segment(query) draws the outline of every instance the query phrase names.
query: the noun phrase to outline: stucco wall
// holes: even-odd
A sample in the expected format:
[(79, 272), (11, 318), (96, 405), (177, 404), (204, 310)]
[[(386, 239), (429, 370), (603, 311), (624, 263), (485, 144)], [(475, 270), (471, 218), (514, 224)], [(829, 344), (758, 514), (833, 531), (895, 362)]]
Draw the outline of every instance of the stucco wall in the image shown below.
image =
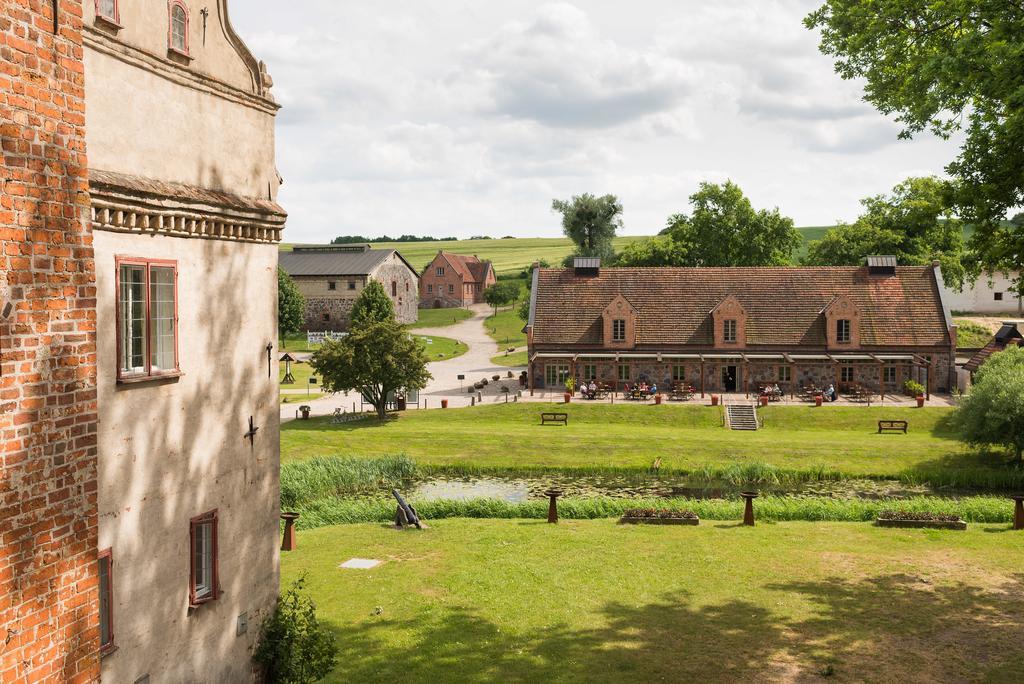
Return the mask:
[[(963, 292), (957, 292), (944, 284), (944, 296), (951, 310), (976, 313), (1021, 314), (1024, 310), (1021, 299), (1015, 296), (1010, 290), (1012, 282), (1009, 278), (998, 273), (991, 280), (991, 286), (987, 276), (982, 276), (974, 286), (965, 286)], [(995, 297), (996, 293), (1002, 293), (1002, 301), (997, 301)]]
[[(278, 585), (279, 455), (279, 417), (275, 362), (268, 378), (266, 344), (276, 344), (276, 286), (277, 246), (161, 236), (142, 237), (97, 231), (95, 237), (98, 314), (99, 488), (99, 548), (112, 547), (114, 562), (114, 630), (118, 650), (102, 659), (104, 681), (131, 682), (148, 673), (153, 681), (247, 681), (251, 675), (250, 649), (256, 639), (261, 619), (272, 609)], [(114, 255), (178, 260), (179, 356), (183, 377), (158, 383), (116, 385), (115, 284)], [(217, 508), (221, 598), (189, 610), (189, 519)], [(259, 429), (253, 447), (244, 436), (251, 415)], [(236, 636), (236, 621), (241, 614), (248, 615), (248, 633)]]
[(87, 141), (91, 168), (119, 172), (222, 190), (246, 197), (275, 198), (279, 184), (274, 162), (274, 117), (268, 113), (185, 86), (87, 47), (85, 54), (87, 81)]
[[(381, 283), (386, 293), (391, 297), (395, 307), (396, 317), (399, 322), (405, 324), (412, 323), (418, 320), (418, 276), (394, 253), (389, 259), (377, 267), (371, 276)], [(396, 285), (392, 290), (392, 283)]]

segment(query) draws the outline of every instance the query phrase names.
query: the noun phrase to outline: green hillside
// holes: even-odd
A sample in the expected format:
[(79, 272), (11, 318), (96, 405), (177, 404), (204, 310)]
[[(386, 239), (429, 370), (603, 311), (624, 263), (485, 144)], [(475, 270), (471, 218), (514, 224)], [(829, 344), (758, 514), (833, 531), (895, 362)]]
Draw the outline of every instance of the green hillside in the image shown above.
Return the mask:
[[(509, 275), (520, 272), (542, 258), (552, 265), (556, 265), (572, 252), (572, 243), (566, 238), (512, 238), (506, 239), (448, 241), (442, 242), (402, 242), (372, 243), (375, 249), (397, 249), (418, 271), (422, 271), (440, 249), (461, 254), (474, 254), (483, 259), (491, 260), (498, 275)], [(820, 238), (831, 226), (799, 227), (805, 238), (805, 244), (798, 253), (800, 257), (805, 253), (807, 241)], [(623, 236), (615, 239), (615, 247), (618, 252), (632, 242), (650, 239), (644, 236)], [(292, 250), (293, 244), (281, 244), (281, 250)]]

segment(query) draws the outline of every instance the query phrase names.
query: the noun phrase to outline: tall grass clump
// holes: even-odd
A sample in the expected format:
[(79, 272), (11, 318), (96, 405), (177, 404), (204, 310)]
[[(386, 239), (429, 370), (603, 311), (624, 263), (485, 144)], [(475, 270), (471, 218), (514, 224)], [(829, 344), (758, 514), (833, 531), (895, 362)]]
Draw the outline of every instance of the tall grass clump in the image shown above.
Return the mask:
[(396, 455), (373, 458), (362, 458), (343, 456), (319, 456), (305, 461), (282, 464), (280, 473), (281, 501), (282, 508), (296, 508), (307, 502), (333, 496), (341, 496), (399, 486), (403, 481), (415, 478), (419, 473), (416, 462), (404, 455)]
[[(756, 517), (762, 521), (872, 521), (884, 510), (896, 510), (957, 515), (970, 523), (1006, 523), (1012, 520), (1012, 502), (1004, 498), (983, 496), (955, 499), (932, 497), (868, 500), (817, 497), (763, 496), (755, 501)], [(684, 498), (667, 498), (651, 497), (628, 499), (604, 497), (588, 498), (563, 498), (558, 501), (559, 517), (566, 519), (593, 519), (618, 517), (630, 508), (649, 508), (692, 511), (705, 520), (740, 520), (743, 515), (743, 502), (740, 498), (699, 500)], [(466, 500), (441, 500), (412, 502), (425, 520), (451, 518), (542, 519), (547, 516), (548, 501), (537, 500), (515, 503), (494, 499), (479, 498)], [(306, 529), (346, 523), (387, 522), (394, 519), (395, 502), (387, 499), (345, 499), (329, 498), (309, 502), (300, 507), (299, 528)]]

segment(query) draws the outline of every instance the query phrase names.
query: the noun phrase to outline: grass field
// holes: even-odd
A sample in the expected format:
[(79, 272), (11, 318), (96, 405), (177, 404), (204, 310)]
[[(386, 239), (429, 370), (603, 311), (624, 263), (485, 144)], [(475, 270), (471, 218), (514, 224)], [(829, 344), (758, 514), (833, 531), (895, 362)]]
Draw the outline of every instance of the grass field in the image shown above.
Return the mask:
[(954, 319), (954, 322), (959, 326), (957, 332), (957, 344), (958, 348), (981, 348), (987, 345), (993, 339), (993, 332), (986, 327), (977, 323), (960, 319)]
[[(489, 468), (648, 468), (655, 458), (662, 458), (664, 469), (692, 472), (706, 465), (758, 462), (789, 469), (833, 469), (850, 476), (896, 477), (912, 471), (923, 472), (936, 469), (988, 468), (1002, 464), (1003, 456), (969, 453), (945, 425), (952, 410), (943, 408), (838, 407), (774, 406), (760, 411), (766, 426), (756, 432), (731, 431), (721, 427), (721, 409), (694, 405), (603, 405), (574, 403), (557, 407), (569, 414), (569, 426), (540, 426), (538, 416), (549, 404), (499, 404), (458, 410), (409, 412), (383, 425), (374, 420), (334, 427), (325, 418), (282, 425), (282, 460), (287, 462), (322, 455), (374, 456), (404, 453), (424, 464)], [(907, 419), (910, 424), (909, 434), (876, 434), (878, 419)]]
[(324, 397), (324, 393), (310, 389), (310, 394), (307, 396), (306, 392), (296, 393), (280, 393), (280, 402), (283, 404), (301, 404)]
[[(566, 238), (516, 238), (512, 239), (470, 240), (439, 242), (374, 243), (372, 247), (376, 249), (397, 249), (420, 273), (441, 249), (458, 254), (474, 254), (483, 259), (491, 260), (498, 275), (511, 275), (526, 269), (536, 261), (545, 260), (553, 266), (558, 266), (565, 257), (573, 252), (573, 244)], [(806, 253), (806, 243), (813, 239), (820, 239), (831, 226), (799, 227), (805, 238), (804, 245), (798, 250), (797, 257)], [(617, 253), (633, 242), (649, 239), (645, 236), (622, 236), (615, 239), (614, 247)], [(293, 244), (283, 243), (280, 248), (286, 251), (292, 248)]]
[[(728, 521), (691, 527), (618, 525), (611, 521), (468, 520), (433, 520), (428, 531), (397, 532), (381, 524), (348, 525), (300, 532), (298, 550), (281, 555), (283, 584), (305, 573), (320, 616), (332, 628), (341, 652), (330, 682), (429, 682), (816, 681), (826, 676), (840, 682), (1022, 681), (1024, 674), (1024, 576), (1020, 571), (1021, 534), (1008, 532), (1005, 524), (978, 525), (966, 532), (879, 529), (865, 523), (776, 523), (747, 528)], [(339, 564), (353, 557), (383, 560), (383, 564), (369, 571), (338, 569)]]
[(500, 310), (496, 316), (489, 316), (485, 321), (485, 327), (490, 337), (503, 348), (508, 347), (526, 346), (526, 334), (522, 331), (525, 323), (518, 315), (516, 308)]
[(467, 309), (457, 308), (445, 308), (441, 309), (420, 309), (418, 313), (418, 321), (408, 327), (411, 329), (446, 327), (468, 319), (472, 317), (473, 313)]
[(436, 336), (415, 336), (422, 344), (428, 356), (431, 361), (440, 361), (452, 359), (465, 354), (468, 350), (467, 345), (457, 340), (449, 338)]
[(499, 366), (512, 367), (526, 367), (528, 360), (528, 352), (524, 350), (505, 354), (500, 354), (490, 359), (492, 363)]

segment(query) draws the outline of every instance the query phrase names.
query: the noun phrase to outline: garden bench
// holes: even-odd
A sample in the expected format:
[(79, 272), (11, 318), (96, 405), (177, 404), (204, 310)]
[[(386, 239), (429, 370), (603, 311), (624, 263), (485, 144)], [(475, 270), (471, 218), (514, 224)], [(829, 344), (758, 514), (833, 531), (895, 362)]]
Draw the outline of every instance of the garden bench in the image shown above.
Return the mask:
[(568, 416), (566, 413), (541, 413), (541, 424), (544, 425), (551, 423), (559, 423), (567, 426)]
[(901, 431), (906, 435), (908, 428), (908, 421), (904, 420), (880, 420), (878, 423), (878, 433), (880, 434), (886, 431)]

